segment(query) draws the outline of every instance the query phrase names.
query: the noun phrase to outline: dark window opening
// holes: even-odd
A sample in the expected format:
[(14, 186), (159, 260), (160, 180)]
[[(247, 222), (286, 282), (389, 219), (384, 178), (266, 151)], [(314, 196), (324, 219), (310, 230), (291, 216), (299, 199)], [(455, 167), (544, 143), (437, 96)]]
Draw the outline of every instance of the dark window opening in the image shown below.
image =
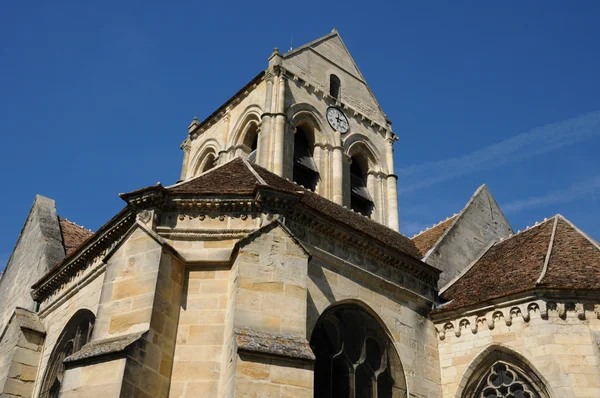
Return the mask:
[(341, 84), (340, 80), (336, 75), (332, 74), (331, 76), (330, 74), (330, 96), (336, 99), (339, 99)]
[(253, 139), (252, 142), (250, 149), (251, 149), (248, 159), (249, 161), (254, 163), (256, 161), (256, 157), (258, 142), (258, 134), (256, 134)]
[(366, 181), (366, 176), (356, 159), (353, 159), (350, 167), (351, 189), (351, 207), (354, 211), (370, 218), (374, 207), (373, 201), (368, 191)]
[(63, 330), (49, 359), (40, 395), (41, 398), (56, 398), (58, 397), (65, 370), (63, 362), (65, 358), (79, 351), (90, 339), (95, 321), (95, 315), (87, 310), (79, 310), (69, 321)]
[(315, 191), (319, 178), (319, 174), (318, 169), (314, 161), (312, 148), (304, 132), (301, 128), (298, 128), (294, 138), (294, 156), (293, 177), (293, 181), (311, 190)]
[(201, 171), (201, 173), (203, 173), (213, 168), (215, 164), (215, 159), (216, 161), (215, 155), (212, 153), (211, 153), (206, 156), (206, 157), (203, 165)]
[(395, 389), (397, 393), (402, 389), (401, 385), (396, 386), (392, 371), (392, 363), (389, 350), (393, 347), (379, 325), (373, 318), (360, 308), (346, 305), (330, 310), (323, 314), (315, 326), (311, 338), (311, 347), (316, 357), (314, 372), (314, 397), (319, 398), (345, 397), (368, 398), (383, 398), (392, 397)]

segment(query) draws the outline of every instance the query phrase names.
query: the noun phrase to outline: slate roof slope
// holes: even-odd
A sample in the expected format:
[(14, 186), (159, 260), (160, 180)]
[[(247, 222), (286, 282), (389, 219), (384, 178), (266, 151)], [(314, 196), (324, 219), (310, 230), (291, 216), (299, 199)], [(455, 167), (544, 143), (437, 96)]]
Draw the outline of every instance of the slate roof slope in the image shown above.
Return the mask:
[(61, 233), (61, 236), (66, 256), (70, 255), (85, 241), (93, 235), (93, 232), (68, 220), (58, 216)]
[(385, 226), (335, 203), (271, 172), (264, 168), (246, 161), (240, 158), (236, 158), (231, 161), (190, 180), (165, 188), (168, 192), (178, 194), (224, 194), (247, 195), (253, 194), (258, 187), (266, 187), (280, 191), (301, 195), (299, 203), (310, 210), (318, 212), (335, 221), (350, 227), (417, 259), (421, 258), (419, 251), (413, 242), (405, 236)]
[(440, 238), (450, 227), (458, 216), (459, 215), (454, 215), (426, 230), (412, 237), (411, 239), (419, 251), (421, 257), (425, 257), (427, 253), (434, 247)]
[(450, 301), (434, 311), (438, 313), (476, 305), (481, 303), (538, 288), (581, 290), (600, 289), (600, 246), (561, 215), (557, 215), (537, 225), (493, 245), (461, 276), (448, 288), (440, 294), (442, 298)]

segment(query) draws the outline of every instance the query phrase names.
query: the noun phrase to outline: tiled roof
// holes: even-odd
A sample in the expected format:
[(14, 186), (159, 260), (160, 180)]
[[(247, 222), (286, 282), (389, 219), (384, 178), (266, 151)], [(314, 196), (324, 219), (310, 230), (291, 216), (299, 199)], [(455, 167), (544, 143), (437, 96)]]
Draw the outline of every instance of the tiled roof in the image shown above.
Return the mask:
[(422, 258), (432, 249), (440, 238), (452, 224), (458, 215), (454, 215), (426, 230), (412, 237), (411, 239), (419, 251)]
[(78, 225), (59, 216), (59, 222), (62, 236), (62, 240), (65, 251), (66, 256), (68, 256), (74, 252), (83, 242), (93, 235), (93, 232)]
[(471, 306), (492, 300), (538, 288), (590, 290), (600, 288), (600, 246), (559, 214), (537, 225), (493, 245), (460, 277), (447, 289), (440, 294), (443, 299), (451, 301), (434, 311), (443, 312)]
[(225, 194), (248, 195), (253, 194), (257, 187), (267, 187), (277, 190), (301, 195), (299, 203), (310, 210), (323, 214), (334, 221), (350, 227), (417, 259), (421, 258), (419, 251), (415, 245), (410, 239), (399, 233), (366, 217), (354, 212), (277, 175), (260, 166), (247, 162), (239, 157), (225, 164), (211, 170), (198, 177), (166, 188), (170, 193), (181, 194)]

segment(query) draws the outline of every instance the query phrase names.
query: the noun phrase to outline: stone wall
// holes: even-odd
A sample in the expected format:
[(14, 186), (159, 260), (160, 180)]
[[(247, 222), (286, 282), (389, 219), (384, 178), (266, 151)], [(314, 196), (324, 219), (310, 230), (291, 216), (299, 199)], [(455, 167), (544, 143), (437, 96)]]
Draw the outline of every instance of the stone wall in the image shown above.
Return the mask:
[(474, 261), (479, 258), (482, 254), (491, 244), (509, 236), (513, 231), (487, 187), (484, 185), (478, 189), (452, 225), (440, 239), (438, 243), (426, 257), (423, 261), (443, 271), (438, 282), (440, 290)]
[(63, 289), (59, 295), (52, 297), (51, 301), (41, 308), (39, 315), (42, 323), (46, 331), (46, 335), (35, 385), (36, 396), (39, 394), (48, 362), (55, 346), (65, 326), (75, 313), (82, 309), (90, 310), (93, 314), (98, 314), (98, 308), (104, 277), (104, 272), (95, 275), (83, 283), (71, 285)]
[(536, 301), (531, 303), (508, 307), (501, 307), (483, 312), (477, 317), (459, 318), (437, 324), (440, 335), (439, 350), (441, 370), (441, 379), (444, 398), (459, 397), (467, 382), (468, 375), (476, 370), (483, 353), (493, 352), (494, 347), (509, 353), (515, 358), (531, 364), (545, 382), (555, 397), (600, 397), (600, 357), (598, 353), (598, 344), (592, 332), (600, 330), (600, 321), (592, 306), (585, 310), (582, 305), (547, 303), (543, 301)]
[(37, 195), (31, 209), (0, 282), (0, 335), (16, 307), (20, 307), (30, 310), (34, 310), (34, 303), (30, 294), (30, 287), (36, 282), (51, 268), (58, 264), (65, 256), (58, 219), (55, 207), (55, 202), (51, 199)]
[(14, 313), (4, 333), (0, 338), (0, 357), (2, 361), (0, 365), (0, 396), (15, 397), (32, 397), (42, 346), (44, 342), (44, 330), (36, 314), (29, 311), (18, 308)]
[(308, 339), (319, 316), (332, 305), (342, 303), (351, 303), (368, 308), (377, 315), (390, 335), (403, 366), (410, 396), (421, 397), (437, 397), (441, 396), (437, 335), (433, 324), (427, 317), (428, 310), (425, 303), (420, 298), (401, 293), (401, 289), (394, 289), (385, 283), (377, 282), (377, 278), (370, 277), (363, 272), (348, 273), (341, 265), (329, 260), (314, 257), (309, 265), (307, 334)]
[(181, 300), (181, 306), (175, 351), (170, 396), (177, 397), (217, 396), (222, 367), (231, 361), (223, 362), (224, 354), (226, 319), (231, 319), (227, 311), (230, 306), (230, 298), (231, 272), (228, 266), (191, 266), (186, 270), (184, 282), (184, 294)]

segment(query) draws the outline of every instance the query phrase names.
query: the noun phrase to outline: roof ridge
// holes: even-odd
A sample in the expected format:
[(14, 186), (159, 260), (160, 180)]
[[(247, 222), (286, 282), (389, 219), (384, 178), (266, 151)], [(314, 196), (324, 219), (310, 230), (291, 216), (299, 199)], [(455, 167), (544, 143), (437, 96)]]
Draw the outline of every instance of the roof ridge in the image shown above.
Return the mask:
[(576, 226), (569, 220), (561, 214), (560, 213), (555, 216), (563, 220), (577, 232), (585, 238), (594, 246), (599, 250), (600, 250), (600, 243), (599, 243), (592, 238), (586, 233)]
[(267, 185), (267, 184), (264, 180), (258, 173), (250, 163), (247, 159), (242, 157), (241, 159), (246, 166), (257, 179), (258, 182), (262, 185)]
[(539, 277), (536, 282), (536, 285), (540, 284), (546, 274), (549, 262), (551, 255), (554, 242), (557, 228), (558, 220), (558, 215), (553, 217), (554, 220), (552, 232), (549, 242), (547, 251), (542, 269)]
[(89, 232), (93, 233), (95, 232), (88, 228), (87, 228), (84, 226), (76, 223), (58, 215), (59, 220), (63, 220), (79, 228)]
[(452, 216), (448, 216), (446, 219), (442, 220), (430, 227), (427, 227), (425, 230), (421, 231), (410, 238), (411, 239), (415, 238), (426, 232), (427, 232), (437, 227), (447, 221), (453, 218), (458, 216), (458, 213), (454, 213)]

